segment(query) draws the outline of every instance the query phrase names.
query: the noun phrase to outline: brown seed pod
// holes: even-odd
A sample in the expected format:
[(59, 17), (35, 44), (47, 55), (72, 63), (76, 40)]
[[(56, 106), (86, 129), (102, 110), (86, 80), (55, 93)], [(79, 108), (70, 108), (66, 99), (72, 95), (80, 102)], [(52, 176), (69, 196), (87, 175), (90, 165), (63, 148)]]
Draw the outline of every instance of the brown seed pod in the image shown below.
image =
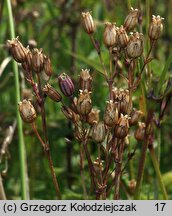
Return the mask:
[(103, 38), (104, 43), (107, 47), (111, 47), (115, 45), (116, 43), (116, 29), (115, 24), (108, 22), (106, 23), (105, 24), (105, 28)]
[(91, 77), (88, 69), (82, 69), (81, 73), (80, 74), (79, 85), (80, 83), (80, 89), (84, 91), (84, 90), (88, 89), (86, 90), (91, 91), (92, 77)]
[(100, 110), (96, 108), (92, 108), (91, 111), (87, 116), (87, 120), (88, 124), (93, 125), (94, 123), (99, 121), (99, 116)]
[(48, 82), (47, 85), (45, 85), (44, 89), (43, 87), (43, 92), (50, 98), (54, 101), (57, 102), (61, 101), (62, 99), (61, 95), (54, 89), (56, 88), (53, 88)]
[(52, 70), (52, 66), (50, 58), (44, 55), (44, 68), (45, 74), (49, 77), (51, 77), (53, 72)]
[(28, 46), (26, 49), (26, 58), (24, 62), (22, 62), (22, 66), (25, 71), (27, 72), (31, 72), (32, 70), (32, 53), (29, 48)]
[(71, 79), (66, 73), (62, 73), (58, 78), (58, 81), (60, 89), (63, 94), (68, 97), (72, 96), (74, 92), (74, 85)]
[(138, 124), (138, 128), (136, 130), (134, 135), (136, 140), (139, 141), (143, 141), (145, 137), (146, 131), (146, 127), (145, 123), (139, 122)]
[(43, 50), (41, 49), (39, 50), (35, 48), (34, 50), (33, 48), (32, 57), (32, 66), (33, 70), (37, 73), (39, 73), (43, 70), (44, 64), (44, 59)]
[(128, 115), (125, 115), (125, 117), (122, 113), (118, 121), (118, 123), (115, 127), (114, 132), (115, 136), (120, 139), (124, 139), (127, 135), (129, 130), (129, 121), (128, 123), (129, 118)]
[(24, 122), (29, 123), (30, 123), (34, 122), (37, 116), (35, 109), (30, 100), (28, 100), (24, 99), (23, 101), (18, 103), (20, 115)]
[(97, 122), (99, 123), (95, 123), (92, 128), (92, 139), (96, 142), (100, 143), (103, 142), (104, 138), (105, 140), (106, 133), (105, 126), (103, 122)]
[(26, 56), (27, 50), (22, 44), (19, 40), (19, 37), (16, 38), (11, 40), (8, 40), (7, 43), (7, 47), (9, 48), (10, 52), (14, 59), (16, 61), (20, 63), (24, 62), (26, 60)]
[(136, 33), (131, 33), (128, 44), (127, 45), (127, 53), (129, 58), (136, 58), (141, 56), (143, 52), (143, 35), (141, 33), (135, 32)]
[(124, 26), (127, 32), (128, 32), (134, 29), (138, 22), (139, 12), (139, 11), (140, 10), (131, 8), (130, 11), (130, 12), (127, 16), (124, 22)]
[(89, 34), (91, 34), (95, 32), (95, 26), (92, 16), (90, 12), (83, 12), (81, 13), (82, 17), (82, 20), (85, 31)]
[(159, 15), (157, 16), (152, 15), (152, 21), (149, 26), (148, 34), (151, 40), (157, 40), (161, 35), (163, 28), (162, 20), (165, 18), (161, 18)]
[(77, 110), (79, 114), (83, 115), (87, 115), (91, 112), (92, 106), (91, 96), (91, 92), (86, 91), (88, 90), (81, 91), (83, 90), (80, 90), (79, 99), (78, 97), (77, 106)]
[(143, 112), (139, 110), (137, 110), (133, 108), (133, 109), (130, 115), (131, 117), (129, 121), (129, 124), (132, 125), (136, 125), (141, 117), (142, 115), (143, 117)]
[(117, 28), (117, 37), (119, 46), (122, 48), (126, 47), (129, 41), (129, 38), (124, 27), (122, 26), (119, 28)]
[(118, 121), (118, 110), (115, 103), (112, 102), (114, 101), (109, 100), (111, 101), (107, 101), (107, 104), (105, 109), (104, 118), (104, 123), (108, 126), (110, 127), (115, 126), (115, 125)]

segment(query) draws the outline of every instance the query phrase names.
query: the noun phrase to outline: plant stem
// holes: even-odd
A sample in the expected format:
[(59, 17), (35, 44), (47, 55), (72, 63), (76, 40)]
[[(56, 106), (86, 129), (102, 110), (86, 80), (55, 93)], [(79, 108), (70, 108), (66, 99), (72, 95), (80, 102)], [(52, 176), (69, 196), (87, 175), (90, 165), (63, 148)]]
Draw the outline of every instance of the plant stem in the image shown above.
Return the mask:
[[(117, 200), (120, 198), (120, 186), (121, 174), (122, 174), (121, 170), (122, 166), (122, 162), (124, 147), (124, 140), (121, 140), (121, 143), (119, 143), (119, 149), (118, 158), (118, 162), (116, 163), (115, 174), (114, 184), (115, 186), (114, 199)], [(114, 159), (116, 160), (115, 157)]]
[(163, 197), (164, 200), (168, 200), (168, 196), (164, 185), (162, 179), (161, 173), (159, 168), (159, 164), (156, 156), (155, 153), (153, 146), (152, 146), (150, 147), (149, 148), (150, 154), (153, 164), (153, 165), (155, 169), (156, 174), (158, 179), (159, 184)]
[(61, 195), (60, 192), (59, 187), (56, 176), (54, 169), (53, 164), (51, 157), (51, 156), (49, 147), (50, 146), (45, 143), (44, 142), (39, 134), (34, 121), (34, 123), (31, 124), (33, 130), (35, 134), (39, 140), (44, 150), (44, 152), (48, 160), (51, 173), (53, 181), (57, 196), (58, 199), (61, 199)]
[(86, 187), (85, 181), (84, 170), (84, 156), (82, 143), (80, 143), (80, 167), (81, 179), (83, 191), (83, 195), (85, 200), (89, 198), (88, 197)]
[(146, 138), (145, 141), (143, 144), (141, 153), (141, 157), (139, 163), (138, 172), (137, 181), (134, 197), (134, 199), (138, 200), (139, 198), (140, 200), (140, 194), (143, 178), (144, 170), (146, 158), (146, 154), (148, 146), (148, 141)]
[(96, 50), (100, 60), (100, 62), (102, 66), (104, 73), (104, 74), (107, 79), (107, 73), (105, 65), (102, 57), (100, 49), (96, 43), (95, 39), (94, 39), (93, 35), (90, 35), (91, 42), (92, 42)]
[[(18, 110), (18, 103), (20, 100), (20, 94), (19, 77), (18, 68), (17, 64), (13, 59), (13, 69), (15, 77), (15, 95), (16, 103), (17, 121), (18, 134), (19, 144), (19, 153), (20, 169), (21, 187), (21, 198), (25, 200), (25, 199), (29, 199), (29, 189), (27, 172), (26, 155), (24, 141), (23, 132), (23, 128), (22, 123)], [(15, 38), (14, 23), (12, 11), (11, 2), (10, 0), (6, 0), (7, 4), (8, 14), (10, 30), (10, 34), (11, 38)]]

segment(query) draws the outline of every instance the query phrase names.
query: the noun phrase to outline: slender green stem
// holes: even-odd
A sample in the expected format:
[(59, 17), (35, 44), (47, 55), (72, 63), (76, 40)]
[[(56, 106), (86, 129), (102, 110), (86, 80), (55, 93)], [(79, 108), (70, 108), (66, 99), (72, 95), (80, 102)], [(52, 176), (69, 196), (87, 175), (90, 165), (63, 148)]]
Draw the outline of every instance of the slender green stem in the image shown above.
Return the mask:
[(154, 147), (150, 147), (149, 149), (151, 158), (153, 163), (153, 165), (155, 169), (156, 174), (158, 179), (159, 184), (163, 197), (164, 200), (168, 200), (168, 196), (164, 185), (162, 179), (161, 173), (159, 168), (159, 164), (157, 158), (155, 154), (155, 152), (153, 148)]
[[(22, 123), (18, 110), (18, 103), (20, 100), (20, 94), (19, 79), (18, 68), (17, 64), (13, 59), (13, 69), (15, 77), (15, 94), (16, 102), (17, 120), (18, 135), (19, 143), (19, 156), (20, 166), (21, 178), (21, 187), (22, 199), (29, 199), (29, 186), (27, 180), (28, 179), (27, 174), (26, 156), (24, 142), (23, 131), (22, 127)], [(11, 2), (10, 0), (6, 0), (7, 4), (8, 14), (10, 30), (10, 34), (11, 38), (15, 38), (14, 23), (12, 11)]]

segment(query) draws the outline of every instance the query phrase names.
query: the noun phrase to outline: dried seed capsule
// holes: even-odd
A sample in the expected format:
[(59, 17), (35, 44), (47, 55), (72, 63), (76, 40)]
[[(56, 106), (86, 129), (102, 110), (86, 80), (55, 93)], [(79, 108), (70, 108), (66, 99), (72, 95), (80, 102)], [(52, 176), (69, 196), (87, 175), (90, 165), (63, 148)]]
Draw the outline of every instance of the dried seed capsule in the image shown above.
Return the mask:
[(161, 35), (163, 28), (162, 20), (165, 18), (161, 18), (159, 15), (157, 16), (152, 15), (152, 21), (149, 26), (148, 34), (151, 40), (157, 40)]
[(52, 68), (51, 60), (49, 59), (50, 58), (44, 55), (44, 68), (45, 74), (49, 77), (51, 77), (52, 73), (53, 73)]
[(26, 49), (19, 40), (19, 37), (16, 38), (11, 40), (9, 40), (7, 41), (7, 45), (9, 49), (11, 54), (15, 60), (16, 61), (20, 63), (24, 62), (26, 59), (26, 55), (27, 51)]
[(23, 101), (18, 103), (19, 107), (19, 109), (20, 115), (24, 122), (29, 123), (30, 123), (34, 122), (37, 116), (36, 113), (35, 109), (31, 102), (28, 100), (24, 99)]
[(126, 18), (124, 22), (124, 26), (127, 32), (128, 30), (128, 32), (134, 29), (138, 22), (139, 12), (139, 11), (140, 10), (131, 8), (130, 11), (130, 12)]
[(33, 69), (36, 73), (40, 73), (43, 69), (44, 65), (44, 59), (43, 50), (41, 49), (39, 50), (35, 48), (34, 50), (33, 48), (32, 61), (32, 65)]
[(80, 90), (79, 99), (78, 97), (77, 106), (77, 110), (79, 114), (84, 115), (88, 115), (90, 112), (92, 108), (91, 93), (91, 92), (86, 91), (88, 90), (81, 91), (83, 90)]
[(94, 33), (95, 29), (95, 25), (92, 17), (90, 13), (91, 12), (82, 12), (81, 16), (82, 14), (82, 18), (83, 24), (85, 31), (89, 34), (90, 34)]
[(136, 125), (138, 122), (141, 116), (143, 116), (143, 112), (139, 110), (137, 110), (133, 108), (133, 112), (132, 110), (130, 117), (131, 115), (131, 119), (129, 120), (129, 124), (132, 125)]
[(120, 102), (120, 112), (124, 114), (126, 114), (128, 112), (129, 106), (129, 91), (125, 89), (126, 90), (121, 90), (121, 96), (122, 98)]
[(63, 94), (68, 97), (72, 96), (74, 92), (74, 85), (71, 79), (66, 73), (62, 73), (58, 78), (58, 80), (59, 86)]
[(136, 130), (134, 135), (136, 140), (139, 141), (143, 141), (145, 137), (146, 130), (146, 126), (145, 123), (143, 123), (139, 122), (138, 124), (138, 128)]
[(28, 72), (32, 70), (32, 53), (29, 48), (28, 46), (26, 49), (26, 59), (23, 63), (22, 61), (22, 66), (24, 70)]
[(103, 122), (97, 122), (99, 123), (95, 123), (92, 128), (92, 139), (96, 142), (100, 143), (103, 142), (104, 138), (105, 140), (106, 133), (105, 126)]
[(61, 109), (66, 118), (74, 122), (74, 123), (78, 121), (79, 121), (79, 115), (78, 115), (71, 109), (70, 108), (63, 105)]
[(129, 58), (136, 58), (141, 56), (143, 52), (143, 35), (141, 33), (135, 32), (136, 33), (131, 33), (128, 44), (127, 45), (127, 53)]
[(118, 122), (118, 111), (115, 104), (112, 100), (108, 101), (107, 102), (107, 103), (104, 115), (104, 122), (107, 126), (111, 127), (116, 125), (115, 124)]
[(50, 98), (54, 101), (57, 102), (61, 101), (62, 99), (61, 95), (54, 89), (56, 88), (54, 88), (49, 84), (47, 82), (47, 86), (46, 84), (44, 88), (43, 87), (43, 92)]
[(111, 47), (115, 45), (116, 41), (116, 29), (115, 24), (108, 22), (106, 23), (105, 24), (104, 37), (103, 41), (104, 39), (104, 43), (107, 47)]
[(84, 91), (84, 90), (88, 89), (86, 90), (91, 91), (92, 77), (91, 77), (88, 69), (83, 70), (83, 68), (80, 74), (80, 80), (79, 81), (80, 85), (80, 89)]
[(118, 121), (118, 123), (115, 127), (114, 133), (116, 137), (122, 139), (126, 137), (128, 133), (129, 129), (129, 124), (128, 119), (129, 119), (128, 115), (125, 115), (125, 117), (122, 113)]
[(91, 111), (87, 116), (87, 122), (91, 125), (95, 124), (94, 123), (99, 121), (99, 116), (100, 110), (96, 108), (92, 108)]
[(122, 25), (121, 27), (117, 29), (118, 43), (121, 48), (122, 48), (126, 47), (129, 41), (129, 38), (124, 27)]

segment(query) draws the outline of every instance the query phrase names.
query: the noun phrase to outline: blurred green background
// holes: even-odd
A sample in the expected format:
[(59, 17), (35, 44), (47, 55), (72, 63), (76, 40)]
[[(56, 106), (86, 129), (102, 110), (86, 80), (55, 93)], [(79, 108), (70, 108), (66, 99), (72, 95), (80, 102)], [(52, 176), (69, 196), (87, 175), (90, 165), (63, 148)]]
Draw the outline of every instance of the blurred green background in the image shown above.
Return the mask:
[[(53, 66), (54, 73), (50, 83), (58, 89), (57, 80), (57, 75), (64, 72), (72, 76), (75, 82), (77, 81), (81, 68), (90, 68), (94, 78), (93, 87), (93, 104), (98, 107), (103, 111), (107, 98), (107, 88), (100, 74), (96, 73), (93, 62), (99, 63), (96, 51), (93, 48), (88, 36), (82, 28), (80, 16), (81, 12), (87, 10), (92, 11), (92, 14), (97, 24), (96, 39), (100, 40), (104, 59), (108, 61), (108, 53), (102, 42), (102, 34), (105, 21), (115, 22), (117, 26), (123, 25), (124, 20), (128, 13), (130, 7), (142, 9), (142, 29), (146, 41), (146, 32), (151, 14), (158, 15), (165, 17), (163, 37), (159, 40), (154, 52), (155, 60), (151, 63), (152, 73), (155, 80), (161, 73), (167, 58), (171, 52), (172, 34), (172, 0), (152, 0), (148, 1), (138, 0), (134, 1), (106, 0), (46, 0), (40, 1), (28, 0), (12, 0), (14, 20), (15, 20), (15, 31), (24, 45), (30, 44), (32, 47), (36, 42), (36, 47), (43, 48), (44, 52), (50, 56)], [(79, 145), (72, 136), (72, 128), (70, 124), (60, 112), (60, 105), (54, 103), (49, 99), (46, 100), (46, 110), (48, 126), (48, 131), (52, 155), (61, 190), (63, 195), (63, 199), (83, 199), (82, 190), (80, 179), (79, 156)], [(30, 199), (55, 199), (55, 194), (47, 162), (45, 158), (40, 144), (28, 125), (24, 124), (24, 134), (26, 147), (30, 194)], [(5, 68), (0, 71), (0, 149), (5, 137), (5, 132), (9, 125), (12, 125), (16, 117), (14, 90), (14, 76), (11, 61), (9, 61)], [(155, 133), (155, 147), (161, 141), (161, 158), (160, 166), (165, 184), (170, 198), (172, 198), (172, 165), (171, 161), (172, 147), (172, 135), (171, 131), (172, 125), (172, 115), (171, 102), (168, 107), (161, 129)], [(7, 158), (5, 156), (0, 164), (0, 169), (1, 173), (8, 165), (8, 171), (4, 174), (2, 173), (4, 188), (8, 199), (21, 199), (18, 145), (18, 137), (16, 131), (9, 147)], [(6, 48), (6, 40), (10, 38), (6, 1), (1, 0), (0, 3), (0, 61), (1, 69), (4, 62), (10, 56)], [(158, 188), (155, 173), (148, 153), (143, 188), (142, 199), (153, 199), (157, 197)], [(20, 72), (21, 94), (23, 95), (29, 87), (23, 77), (20, 66), (19, 67)], [(134, 159), (135, 175), (137, 174), (138, 159), (140, 155), (138, 150)], [(138, 108), (139, 104), (137, 98), (141, 91), (135, 93), (134, 105)], [(127, 171), (123, 178), (125, 185), (130, 180)], [(92, 157), (96, 160), (95, 147), (94, 145), (90, 147), (92, 151)], [(89, 185), (89, 179), (88, 172), (85, 172), (87, 185)], [(137, 142), (131, 137), (132, 146)], [(117, 87), (123, 87), (124, 83), (120, 82)], [(41, 132), (40, 118), (37, 123)], [(84, 167), (87, 171), (87, 162)], [(76, 83), (76, 96), (78, 87)], [(170, 70), (168, 76), (171, 77)], [(157, 113), (159, 108), (157, 105)]]

